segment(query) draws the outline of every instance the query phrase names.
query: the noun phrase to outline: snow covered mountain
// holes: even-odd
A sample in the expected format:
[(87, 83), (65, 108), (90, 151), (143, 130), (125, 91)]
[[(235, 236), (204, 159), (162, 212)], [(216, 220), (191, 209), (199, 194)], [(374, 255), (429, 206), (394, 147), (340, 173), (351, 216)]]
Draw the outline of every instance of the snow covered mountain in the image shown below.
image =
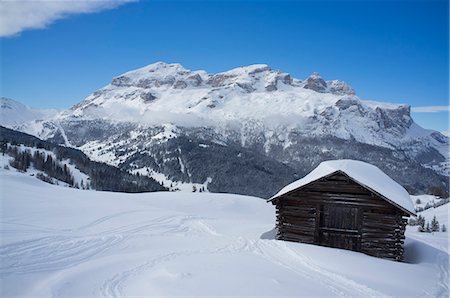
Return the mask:
[(27, 106), (12, 99), (1, 97), (0, 100), (0, 125), (5, 126), (13, 126), (21, 124), (25, 122), (30, 122), (38, 120), (44, 120), (49, 119), (55, 116), (59, 111), (55, 109), (34, 109)]
[[(216, 74), (185, 69), (182, 65), (159, 62), (113, 78), (111, 83), (88, 96), (85, 100), (63, 112), (52, 120), (14, 125), (14, 128), (67, 145), (78, 147), (91, 157), (129, 170), (147, 174), (169, 185), (177, 181), (208, 184), (210, 191), (231, 192), (269, 197), (284, 185), (307, 173), (323, 160), (349, 158), (372, 162), (413, 192), (426, 192), (432, 185), (448, 189), (448, 154), (449, 138), (438, 132), (421, 128), (411, 119), (409, 106), (366, 101), (360, 99), (349, 85), (339, 80), (326, 81), (315, 73), (303, 81), (263, 64), (247, 66)], [(407, 168), (411, 175), (403, 175)]]

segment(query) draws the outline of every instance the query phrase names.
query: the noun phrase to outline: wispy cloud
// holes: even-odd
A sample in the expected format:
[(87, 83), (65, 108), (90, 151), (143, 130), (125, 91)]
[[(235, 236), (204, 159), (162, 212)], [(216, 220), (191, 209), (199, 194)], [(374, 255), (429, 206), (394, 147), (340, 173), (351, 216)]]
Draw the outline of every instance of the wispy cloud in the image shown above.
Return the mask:
[(431, 113), (442, 112), (446, 111), (446, 112), (450, 111), (450, 106), (424, 106), (420, 107), (412, 107), (412, 112), (419, 113)]
[(114, 8), (128, 2), (133, 2), (133, 0), (30, 0), (0, 0), (0, 37), (6, 37), (15, 35), (25, 30), (32, 29), (45, 28), (56, 20), (61, 19), (74, 14), (91, 13), (106, 9)]

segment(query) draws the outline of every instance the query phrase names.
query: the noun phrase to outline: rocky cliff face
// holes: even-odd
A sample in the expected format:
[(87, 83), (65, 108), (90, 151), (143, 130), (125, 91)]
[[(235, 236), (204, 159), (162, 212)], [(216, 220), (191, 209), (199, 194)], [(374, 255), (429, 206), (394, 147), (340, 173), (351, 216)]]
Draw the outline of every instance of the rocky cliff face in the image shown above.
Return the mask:
[(285, 184), (302, 176), (323, 160), (341, 158), (361, 159), (377, 165), (413, 192), (426, 192), (430, 186), (448, 187), (448, 158), (448, 138), (439, 133), (421, 128), (411, 119), (409, 106), (380, 103), (361, 100), (350, 86), (339, 80), (326, 81), (315, 72), (305, 80), (299, 80), (286, 73), (272, 69), (266, 65), (254, 65), (216, 74), (188, 70), (180, 65), (159, 62), (114, 78), (110, 84), (89, 95), (86, 99), (52, 120), (14, 125), (19, 129), (65, 144), (79, 147), (91, 157), (134, 172), (143, 169), (150, 175), (161, 178), (169, 184), (173, 181), (183, 181), (187, 183), (204, 183), (207, 179), (209, 191), (241, 193), (269, 197)]

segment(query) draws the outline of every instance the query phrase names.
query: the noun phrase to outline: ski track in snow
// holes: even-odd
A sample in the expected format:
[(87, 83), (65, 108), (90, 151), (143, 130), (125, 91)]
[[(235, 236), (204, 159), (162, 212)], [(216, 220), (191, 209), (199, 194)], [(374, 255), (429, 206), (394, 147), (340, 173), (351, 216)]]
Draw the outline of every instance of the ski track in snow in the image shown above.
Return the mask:
[[(158, 217), (150, 220), (124, 225), (92, 235), (74, 236), (81, 231), (88, 232), (92, 229), (120, 217), (143, 211), (134, 210), (105, 216), (75, 229), (61, 229), (58, 234), (5, 245), (0, 247), (0, 274), (25, 274), (35, 272), (59, 270), (72, 267), (84, 262), (89, 262), (92, 258), (132, 237), (142, 232), (146, 235), (156, 235), (154, 231), (159, 231), (158, 235), (177, 234), (189, 234), (199, 236), (222, 236), (204, 222), (204, 218), (187, 215), (175, 215)], [(250, 240), (243, 237), (238, 237), (231, 240), (230, 244), (218, 248), (201, 250), (187, 250), (177, 251), (162, 255), (119, 273), (104, 281), (100, 289), (101, 296), (110, 297), (121, 297), (125, 295), (126, 282), (131, 278), (148, 271), (160, 263), (167, 262), (183, 257), (189, 257), (195, 255), (252, 253), (276, 265), (292, 271), (302, 277), (319, 283), (328, 288), (336, 295), (342, 297), (354, 296), (354, 292), (365, 297), (378, 297), (386, 295), (369, 288), (345, 277), (324, 269), (319, 266), (299, 252), (295, 251), (282, 242), (271, 240)], [(49, 228), (48, 233), (59, 232)]]
[(439, 269), (438, 280), (437, 284), (438, 288), (435, 291), (431, 296), (436, 297), (445, 297), (449, 292), (449, 284), (450, 280), (449, 271), (449, 258), (448, 254), (442, 253), (441, 253), (436, 256)]
[[(142, 232), (149, 236), (181, 233), (188, 235), (200, 235), (204, 233), (215, 236), (220, 235), (202, 221), (201, 217), (177, 215), (160, 217), (150, 220), (125, 225), (96, 234), (76, 236), (78, 232), (88, 230), (118, 217), (141, 211), (129, 211), (106, 216), (76, 229), (63, 229), (59, 230), (49, 229), (33, 226), (44, 232), (58, 234), (4, 245), (0, 246), (0, 274), (23, 274), (35, 272), (59, 270), (71, 267), (86, 261), (97, 255)], [(7, 230), (13, 233), (14, 230)], [(160, 231), (158, 234), (153, 231)], [(12, 225), (16, 223), (6, 223)]]
[[(84, 262), (89, 262), (92, 258), (132, 237), (136, 236), (142, 232), (146, 235), (190, 234), (197, 236), (222, 236), (204, 222), (205, 218), (188, 215), (173, 215), (157, 217), (151, 220), (127, 224), (92, 235), (75, 236), (74, 234), (94, 228), (123, 216), (145, 211), (134, 210), (108, 215), (74, 229), (60, 229), (59, 234), (0, 246), (0, 274), (23, 274), (35, 272), (59, 270), (75, 266)], [(346, 277), (323, 268), (307, 257), (284, 242), (264, 239), (252, 240), (239, 236), (230, 239), (230, 244), (218, 248), (201, 250), (182, 250), (164, 254), (116, 274), (104, 281), (99, 290), (101, 295), (107, 297), (121, 297), (126, 296), (126, 283), (132, 278), (149, 271), (159, 264), (172, 261), (179, 258), (197, 255), (252, 253), (271, 263), (289, 270), (302, 277), (322, 285), (330, 290), (335, 296), (344, 297), (351, 297), (356, 295), (362, 297), (386, 297), (387, 295)], [(426, 296), (441, 296), (448, 291), (448, 265), (444, 254), (439, 256), (439, 287), (433, 294), (425, 292)], [(59, 230), (49, 229), (40, 229), (54, 234)], [(58, 284), (54, 284), (53, 289), (57, 292)]]
[(113, 277), (105, 281), (103, 285), (100, 290), (102, 296), (107, 297), (121, 297), (125, 296), (123, 292), (124, 287), (124, 283), (132, 277), (134, 277), (147, 271), (159, 264), (165, 262), (171, 261), (177, 258), (182, 257), (188, 257), (194, 255), (204, 254), (209, 252), (200, 250), (198, 251), (183, 251), (166, 254), (159, 257), (153, 259), (143, 264), (138, 266), (114, 275)]
[(160, 263), (173, 261), (174, 259), (196, 255), (209, 254), (218, 254), (229, 253), (234, 254), (246, 252), (251, 252), (276, 265), (287, 269), (303, 277), (318, 283), (330, 289), (335, 296), (344, 297), (355, 297), (355, 293), (360, 297), (388, 297), (388, 295), (380, 292), (358, 283), (342, 275), (336, 274), (317, 265), (312, 260), (288, 247), (286, 244), (271, 240), (249, 240), (242, 237), (238, 237), (234, 244), (230, 244), (214, 250), (180, 251), (163, 255), (115, 275), (106, 281), (100, 289), (102, 296), (109, 297), (122, 297), (126, 296), (124, 293), (125, 285), (128, 280), (150, 270)]
[(123, 240), (120, 235), (112, 236), (74, 237), (56, 236), (44, 237), (12, 244), (0, 247), (0, 274), (24, 274), (36, 272), (59, 270), (73, 266), (89, 260), (93, 257), (109, 249)]
[(272, 263), (292, 271), (301, 276), (316, 282), (330, 289), (336, 296), (343, 297), (353, 297), (357, 292), (359, 297), (385, 297), (387, 295), (347, 278), (345, 276), (334, 273), (320, 266), (303, 254), (289, 247), (289, 244), (282, 241), (266, 240), (259, 239), (255, 241), (251, 240), (246, 240), (246, 250), (250, 251), (258, 255)]
[[(427, 255), (416, 264), (399, 264), (373, 259), (362, 259), (349, 254), (344, 255), (335, 250), (329, 250), (327, 258), (343, 257), (343, 261), (329, 264), (321, 258), (321, 249), (313, 253), (302, 244), (268, 239), (258, 239), (272, 216), (259, 199), (209, 194), (202, 196), (170, 194), (146, 194), (141, 196), (121, 198), (118, 194), (83, 192), (87, 197), (80, 196), (81, 191), (61, 189), (74, 197), (71, 205), (55, 204), (61, 202), (49, 200), (51, 192), (45, 192), (32, 201), (11, 195), (2, 199), (17, 210), (15, 215), (6, 214), (0, 224), (0, 231), (3, 238), (0, 244), (0, 281), (12, 282), (0, 295), (18, 292), (22, 297), (33, 293), (43, 296), (78, 296), (82, 293), (88, 293), (92, 296), (117, 297), (129, 296), (134, 290), (142, 291), (142, 286), (154, 286), (144, 282), (148, 279), (165, 294), (170, 294), (171, 290), (164, 281), (152, 280), (163, 269), (174, 268), (176, 277), (184, 278), (188, 274), (181, 271), (185, 265), (208, 260), (219, 260), (218, 265), (231, 266), (235, 278), (239, 279), (241, 270), (239, 260), (248, 260), (251, 267), (248, 272), (255, 272), (256, 277), (249, 276), (250, 280), (267, 281), (280, 274), (283, 284), (278, 283), (278, 287), (289, 288), (289, 292), (297, 295), (310, 285), (312, 290), (304, 295), (319, 293), (339, 297), (377, 297), (411, 295), (430, 297), (447, 297), (449, 292), (449, 274), (448, 253), (436, 253), (430, 247), (422, 253), (433, 251), (433, 256)], [(361, 266), (368, 266), (368, 274), (383, 274), (382, 270), (395, 270), (373, 280), (352, 272)], [(397, 274), (404, 274), (404, 281), (410, 284), (392, 286), (391, 278)], [(186, 281), (187, 289), (211, 272), (201, 271), (194, 281)], [(423, 286), (414, 284), (425, 271), (428, 277)], [(218, 266), (210, 274), (221, 274), (222, 267)], [(263, 288), (254, 287), (256, 293), (265, 294)], [(84, 210), (88, 211), (73, 215), (71, 210)], [(214, 288), (206, 288), (207, 294), (216, 293)], [(24, 202), (36, 204), (32, 206), (22, 207)], [(49, 211), (49, 218), (38, 217)], [(354, 268), (339, 268), (348, 264)], [(261, 273), (252, 270), (268, 270)], [(267, 289), (278, 290), (269, 285)], [(113, 201), (114, 206), (105, 206)]]
[(318, 283), (330, 289), (335, 296), (344, 297), (355, 297), (355, 293), (360, 297), (387, 297), (388, 295), (380, 292), (358, 283), (342, 275), (336, 274), (317, 265), (313, 261), (302, 254), (294, 251), (285, 244), (279, 241), (267, 240), (249, 240), (239, 236), (234, 243), (213, 250), (181, 251), (171, 253), (160, 256), (144, 263), (115, 275), (104, 283), (100, 290), (102, 295), (106, 297), (121, 297), (125, 296), (124, 292), (126, 282), (131, 278), (148, 271), (160, 263), (173, 261), (175, 259), (194, 255), (217, 254), (222, 254), (227, 253), (234, 254), (246, 252), (251, 252), (276, 265), (287, 269), (303, 277)]

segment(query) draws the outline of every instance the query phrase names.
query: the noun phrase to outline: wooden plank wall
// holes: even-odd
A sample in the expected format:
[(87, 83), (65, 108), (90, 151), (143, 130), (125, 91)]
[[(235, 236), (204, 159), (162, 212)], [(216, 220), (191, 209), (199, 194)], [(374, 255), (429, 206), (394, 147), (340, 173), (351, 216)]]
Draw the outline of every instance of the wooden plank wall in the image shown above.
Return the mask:
[[(401, 261), (403, 257), (403, 247), (406, 222), (405, 213), (341, 174), (337, 174), (322, 181), (318, 181), (298, 191), (276, 199), (272, 203), (276, 204), (277, 224), (277, 239), (330, 246), (334, 245), (325, 242), (327, 238), (336, 243), (345, 243), (345, 237), (358, 237), (358, 244), (355, 250), (374, 256)], [(321, 206), (340, 207), (338, 206), (353, 207), (358, 209), (358, 219), (360, 223), (357, 235), (348, 236), (355, 230), (339, 235), (339, 231), (332, 234), (331, 238), (328, 234), (324, 237), (325, 229), (320, 227), (321, 210)], [(335, 241), (338, 236), (343, 237), (342, 241)]]
[(278, 200), (278, 204), (276, 204), (277, 224), (276, 223), (277, 233), (277, 239), (300, 242), (307, 243), (314, 243), (315, 239), (316, 225), (316, 215), (317, 213), (315, 205), (305, 204), (301, 204), (296, 200), (285, 199), (287, 200)]
[(368, 211), (364, 211), (363, 215), (362, 232), (361, 251), (365, 253), (373, 256), (401, 261), (403, 260), (403, 254), (404, 250), (403, 248), (405, 236), (404, 236), (407, 219), (403, 217), (401, 213), (393, 214), (376, 213)]

